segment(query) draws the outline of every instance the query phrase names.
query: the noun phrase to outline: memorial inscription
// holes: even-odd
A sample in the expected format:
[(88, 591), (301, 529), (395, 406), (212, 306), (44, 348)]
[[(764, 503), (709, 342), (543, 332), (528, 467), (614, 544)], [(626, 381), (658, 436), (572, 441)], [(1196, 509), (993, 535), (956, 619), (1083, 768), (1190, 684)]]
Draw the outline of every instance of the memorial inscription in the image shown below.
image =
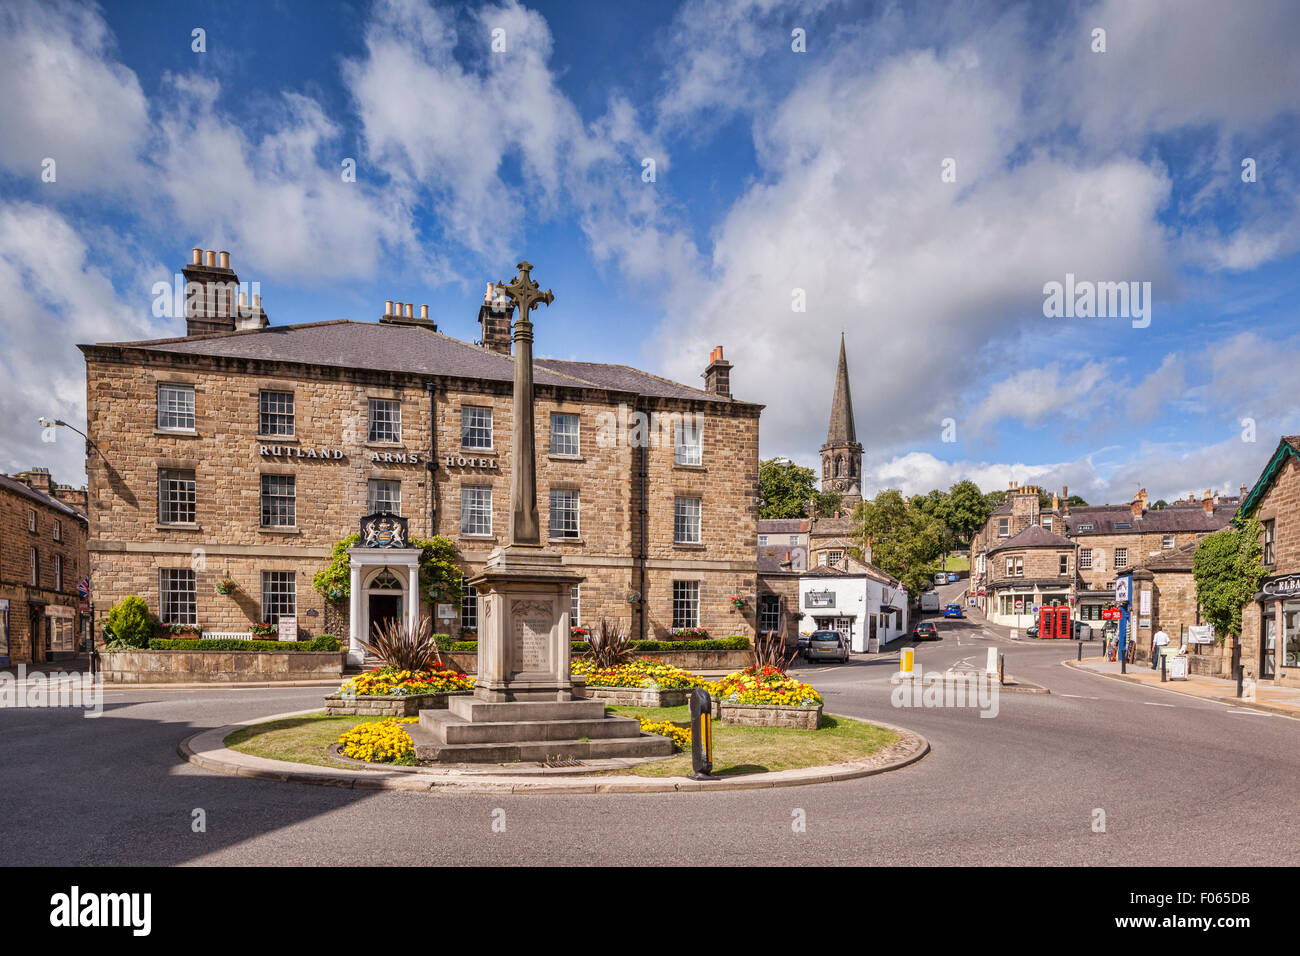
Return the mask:
[(514, 602), (512, 609), (516, 666), (520, 672), (550, 671), (550, 643), (553, 620), (551, 608), (542, 602), (532, 601)]

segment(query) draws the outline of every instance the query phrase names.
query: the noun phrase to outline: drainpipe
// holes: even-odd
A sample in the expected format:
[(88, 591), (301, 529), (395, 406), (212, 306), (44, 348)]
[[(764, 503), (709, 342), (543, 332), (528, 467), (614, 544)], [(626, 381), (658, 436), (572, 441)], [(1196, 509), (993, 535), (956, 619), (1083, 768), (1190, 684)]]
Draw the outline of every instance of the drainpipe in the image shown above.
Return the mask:
[[(646, 596), (648, 512), (648, 435), (647, 440), (643, 442), (639, 451), (640, 507), (640, 536), (638, 562), (639, 566), (639, 602), (640, 622), (639, 627), (640, 639), (644, 640), (648, 639), (648, 626), (646, 610), (647, 600)], [(648, 414), (644, 409), (639, 409), (649, 421)]]
[(435, 505), (434, 490), (437, 466), (436, 433), (436, 414), (435, 387), (432, 382), (427, 382), (425, 387), (429, 397), (430, 430), (429, 439), (429, 454), (426, 464), (428, 492), (427, 497), (427, 519), (428, 533), (431, 538), (435, 535)]

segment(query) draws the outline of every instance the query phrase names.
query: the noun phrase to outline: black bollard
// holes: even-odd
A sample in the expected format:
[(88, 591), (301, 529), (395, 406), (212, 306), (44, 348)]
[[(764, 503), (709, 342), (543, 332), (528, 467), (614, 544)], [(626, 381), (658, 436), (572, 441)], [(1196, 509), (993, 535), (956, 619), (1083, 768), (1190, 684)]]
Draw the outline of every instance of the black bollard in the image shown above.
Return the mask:
[(691, 729), (692, 773), (687, 777), (698, 780), (715, 779), (711, 774), (713, 768), (711, 723), (712, 717), (711, 697), (705, 689), (696, 687), (692, 692), (689, 701), (691, 721)]
[(1077, 656), (1076, 660), (1081, 662), (1082, 656), (1082, 642), (1080, 641), (1077, 645)]
[(1167, 682), (1167, 673), (1166, 669), (1167, 663), (1167, 657), (1162, 653), (1160, 654), (1161, 674), (1161, 682)]
[(1236, 697), (1240, 699), (1243, 695), (1243, 682), (1244, 670), (1243, 666), (1239, 664), (1236, 669)]

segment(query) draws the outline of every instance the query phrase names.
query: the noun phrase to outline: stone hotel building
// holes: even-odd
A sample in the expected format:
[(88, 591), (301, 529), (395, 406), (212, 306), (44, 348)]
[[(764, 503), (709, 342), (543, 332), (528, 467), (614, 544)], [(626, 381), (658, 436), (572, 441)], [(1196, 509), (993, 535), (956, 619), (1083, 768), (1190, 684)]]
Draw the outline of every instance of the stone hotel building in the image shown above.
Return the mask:
[[(379, 321), (334, 320), (289, 326), (271, 326), (258, 298), (237, 295), (227, 253), (195, 251), (187, 268), (187, 336), (162, 340), (86, 345), (88, 432), (98, 450), (88, 460), (91, 571), (100, 613), (128, 594), (141, 595), (164, 621), (200, 624), (208, 632), (247, 632), (251, 623), (293, 616), (307, 634), (349, 634), (350, 603), (330, 604), (310, 586), (339, 540), (358, 531), (362, 516), (386, 510), (407, 518), (410, 538), (444, 535), (456, 544), (468, 578), (505, 539), (508, 524), (513, 366), (508, 307), (489, 293), (478, 315), (483, 340), (473, 344), (441, 334), (423, 306), (388, 302)], [(606, 617), (624, 623), (635, 636), (665, 637), (675, 628), (704, 627), (714, 636), (753, 635), (755, 621), (759, 405), (732, 397), (728, 363), (718, 347), (710, 357), (699, 389), (625, 366), (545, 359), (535, 360), (537, 475), (543, 535), (585, 581), (572, 592), (572, 621), (590, 625)], [(378, 563), (360, 571), (362, 634), (377, 620), (412, 614), (411, 577)], [(423, 600), (419, 614), (436, 614), (438, 631), (477, 630), (477, 600), (471, 589), (453, 618)], [(536, 322), (540, 350), (567, 348), (545, 313)], [(215, 584), (228, 575), (239, 587), (231, 595), (218, 594)], [(733, 608), (733, 595), (747, 598), (744, 611)]]

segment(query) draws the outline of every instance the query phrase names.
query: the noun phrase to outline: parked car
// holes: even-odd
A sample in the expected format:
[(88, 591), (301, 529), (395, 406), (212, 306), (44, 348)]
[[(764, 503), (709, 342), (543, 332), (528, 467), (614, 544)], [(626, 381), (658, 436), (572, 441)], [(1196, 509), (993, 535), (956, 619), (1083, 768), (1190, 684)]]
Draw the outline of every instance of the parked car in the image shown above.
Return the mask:
[(936, 628), (934, 624), (930, 622), (923, 622), (915, 626), (913, 630), (913, 636), (915, 640), (919, 641), (940, 639)]
[(1040, 629), (1039, 624), (1035, 623), (1028, 627), (1025, 632), (1027, 638), (1037, 639)]
[(943, 612), (944, 618), (964, 618), (964, 611), (960, 604), (952, 603), (946, 606)]
[(960, 575), (956, 572), (948, 572), (947, 577), (947, 583), (954, 583), (960, 581)]
[(937, 572), (934, 577), (934, 582), (937, 584), (943, 584), (947, 582), (947, 575), (943, 572)]
[(814, 631), (810, 636), (803, 654), (807, 660), (836, 660), (842, 663), (848, 661), (850, 652), (847, 638), (836, 630)]

